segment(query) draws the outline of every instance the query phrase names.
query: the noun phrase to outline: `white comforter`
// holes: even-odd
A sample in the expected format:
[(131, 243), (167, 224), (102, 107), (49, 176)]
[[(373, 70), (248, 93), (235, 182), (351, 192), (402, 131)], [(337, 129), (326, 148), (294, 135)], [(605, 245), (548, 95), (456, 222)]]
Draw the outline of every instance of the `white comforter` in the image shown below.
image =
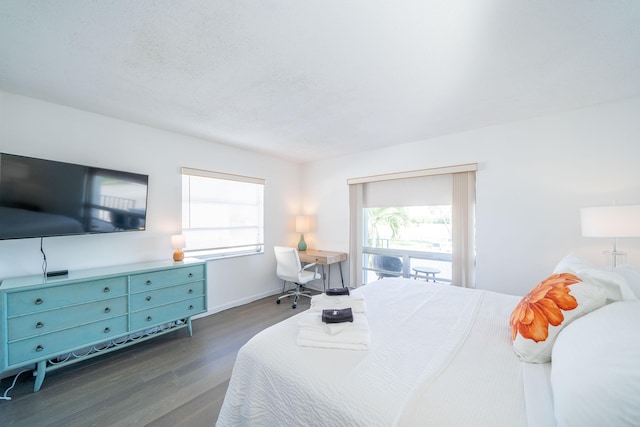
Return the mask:
[(365, 295), (370, 333), (369, 351), (354, 351), (296, 346), (298, 315), (286, 320), (256, 335), (239, 352), (217, 426), (227, 426), (506, 426), (527, 426), (520, 360), (512, 352), (508, 316), (520, 298), (486, 291), (464, 289), (413, 280), (386, 278), (355, 290)]

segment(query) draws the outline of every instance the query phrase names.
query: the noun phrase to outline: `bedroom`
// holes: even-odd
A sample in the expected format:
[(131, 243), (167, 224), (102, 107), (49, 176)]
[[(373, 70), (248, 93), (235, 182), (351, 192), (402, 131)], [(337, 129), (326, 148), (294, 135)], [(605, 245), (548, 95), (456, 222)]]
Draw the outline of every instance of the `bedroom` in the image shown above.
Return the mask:
[[(34, 85), (41, 84), (38, 70), (51, 70), (53, 77), (42, 81), (74, 80), (75, 73), (65, 67), (68, 56), (49, 56), (43, 64), (8, 48), (15, 43), (21, 49), (39, 45), (32, 39), (19, 43), (16, 33), (5, 34), (11, 26), (1, 25), (2, 55), (27, 62), (36, 72), (30, 78), (32, 83), (6, 79), (8, 61), (1, 61), (0, 126), (1, 151), (144, 173), (150, 176), (148, 229), (144, 233), (113, 236), (83, 236), (45, 239), (49, 268), (72, 270), (171, 258), (170, 236), (180, 230), (180, 167), (185, 166), (266, 178), (265, 247), (296, 243), (298, 238), (291, 225), (292, 218), (299, 213), (315, 214), (319, 227), (307, 237), (309, 247), (348, 251), (348, 191), (346, 180), (354, 177), (475, 162), (479, 164), (477, 191), (477, 287), (521, 296), (550, 272), (561, 257), (572, 251), (597, 264), (602, 264), (601, 251), (610, 247), (607, 241), (580, 236), (579, 209), (585, 206), (640, 203), (640, 187), (637, 160), (640, 156), (640, 88), (637, 49), (617, 51), (615, 43), (623, 39), (633, 47), (638, 45), (637, 30), (600, 46), (601, 56), (593, 58), (578, 50), (553, 52), (557, 62), (575, 61), (575, 68), (562, 69), (563, 84), (572, 84), (573, 104), (525, 116), (425, 138), (400, 139), (401, 144), (336, 156), (300, 162), (258, 151), (226, 145), (224, 136), (214, 136), (212, 141), (126, 120), (95, 111), (83, 103), (72, 104), (71, 94), (75, 93), (81, 101), (89, 83), (80, 81), (76, 92), (60, 95)], [(209, 313), (213, 313), (280, 292), (282, 283), (275, 277), (275, 260), (268, 251), (262, 256), (217, 260), (209, 263)], [(0, 275), (1, 279), (39, 273), (42, 260), (37, 239), (0, 242)], [(499, 111), (488, 96), (471, 112), (458, 103), (452, 112), (462, 120), (473, 113)], [(629, 252), (629, 262), (640, 268), (640, 239), (620, 240), (620, 248)], [(563, 86), (546, 86), (540, 81), (529, 89), (549, 97)], [(624, 18), (594, 12), (614, 28)], [(114, 87), (107, 87), (91, 96), (108, 101)], [(74, 51), (91, 59), (91, 44), (78, 46)], [(135, 75), (141, 88), (147, 88), (143, 79), (147, 62)], [(398, 121), (396, 109), (387, 109), (389, 127)], [(536, 40), (528, 47), (543, 50), (549, 40)], [(538, 99), (528, 92), (525, 100), (534, 105)], [(616, 11), (631, 23), (633, 14)], [(368, 124), (378, 133), (381, 122)], [(628, 2), (617, 9), (629, 8), (638, 13)], [(3, 10), (17, 2), (2, 2)], [(346, 125), (339, 122), (333, 123), (338, 131)], [(167, 90), (163, 98), (179, 95)], [(262, 100), (250, 100), (257, 109)], [(156, 107), (152, 105), (146, 111), (152, 115)], [(339, 116), (341, 110), (324, 112)], [(52, 18), (63, 19), (51, 10)], [(530, 87), (526, 80), (519, 89)]]

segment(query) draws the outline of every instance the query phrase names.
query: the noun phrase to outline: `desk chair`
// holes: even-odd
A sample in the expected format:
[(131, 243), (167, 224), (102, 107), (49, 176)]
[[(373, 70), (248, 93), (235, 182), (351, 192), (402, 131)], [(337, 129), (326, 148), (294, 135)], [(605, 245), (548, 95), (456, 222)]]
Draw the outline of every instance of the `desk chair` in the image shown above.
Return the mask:
[[(315, 263), (308, 264), (302, 267), (297, 249), (292, 247), (284, 247), (276, 246), (274, 248), (277, 264), (277, 269), (276, 273), (277, 277), (283, 280), (283, 292), (287, 281), (295, 284), (296, 288), (287, 294), (279, 297), (276, 302), (280, 305), (281, 299), (294, 296), (292, 308), (296, 309), (299, 296), (311, 298), (310, 292), (301, 290), (305, 284), (313, 280), (321, 279), (321, 275), (318, 272), (318, 265)], [(309, 268), (315, 266), (315, 271), (308, 271)]]
[(379, 279), (386, 277), (397, 277), (402, 276), (403, 264), (402, 259), (395, 257), (380, 255), (374, 255), (373, 260), (373, 266)]

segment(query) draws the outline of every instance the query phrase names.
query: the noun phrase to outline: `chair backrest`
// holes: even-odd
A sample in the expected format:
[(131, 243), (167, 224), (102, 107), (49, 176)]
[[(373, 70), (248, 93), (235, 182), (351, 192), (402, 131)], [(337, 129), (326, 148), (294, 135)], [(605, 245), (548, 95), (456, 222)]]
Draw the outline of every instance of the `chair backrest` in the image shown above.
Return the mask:
[[(373, 263), (374, 269), (379, 270), (383, 270), (387, 272), (396, 272), (400, 273), (403, 269), (402, 259), (395, 257), (380, 255), (374, 255), (373, 259)], [(391, 274), (382, 272), (378, 272), (377, 274), (379, 278), (388, 277), (393, 277), (400, 276), (400, 274)]]
[(274, 248), (277, 264), (276, 274), (280, 279), (291, 282), (295, 282), (299, 281), (299, 275), (302, 269), (299, 255), (296, 248), (276, 246)]

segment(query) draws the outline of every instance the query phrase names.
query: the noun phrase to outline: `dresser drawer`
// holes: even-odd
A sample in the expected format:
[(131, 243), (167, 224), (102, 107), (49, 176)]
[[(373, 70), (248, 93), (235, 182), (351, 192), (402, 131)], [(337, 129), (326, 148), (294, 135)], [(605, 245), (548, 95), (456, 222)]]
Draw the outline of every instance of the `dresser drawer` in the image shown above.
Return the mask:
[(66, 306), (120, 296), (127, 295), (127, 284), (126, 277), (115, 277), (106, 279), (42, 288), (33, 290), (12, 292), (7, 294), (7, 299), (8, 315), (13, 316), (44, 311)]
[(169, 305), (160, 306), (146, 310), (135, 312), (131, 314), (131, 330), (133, 331), (147, 328), (179, 319), (190, 317), (205, 311), (205, 295), (187, 300), (173, 303)]
[(85, 347), (127, 334), (127, 315), (60, 331), (11, 342), (8, 345), (8, 358), (9, 366), (37, 360), (42, 360), (68, 352), (76, 349)]
[(147, 291), (153, 289), (195, 281), (204, 280), (204, 266), (191, 266), (167, 270), (153, 272), (136, 275), (131, 275), (131, 293)]
[(132, 311), (137, 311), (171, 303), (204, 295), (204, 282), (194, 282), (177, 286), (167, 287), (155, 290), (151, 290), (131, 295), (130, 304)]
[(8, 320), (8, 339), (10, 341), (31, 336), (40, 335), (66, 328), (120, 316), (127, 314), (127, 300), (126, 296), (122, 296), (92, 303), (76, 305), (57, 310), (42, 312), (23, 316), (11, 317)]

